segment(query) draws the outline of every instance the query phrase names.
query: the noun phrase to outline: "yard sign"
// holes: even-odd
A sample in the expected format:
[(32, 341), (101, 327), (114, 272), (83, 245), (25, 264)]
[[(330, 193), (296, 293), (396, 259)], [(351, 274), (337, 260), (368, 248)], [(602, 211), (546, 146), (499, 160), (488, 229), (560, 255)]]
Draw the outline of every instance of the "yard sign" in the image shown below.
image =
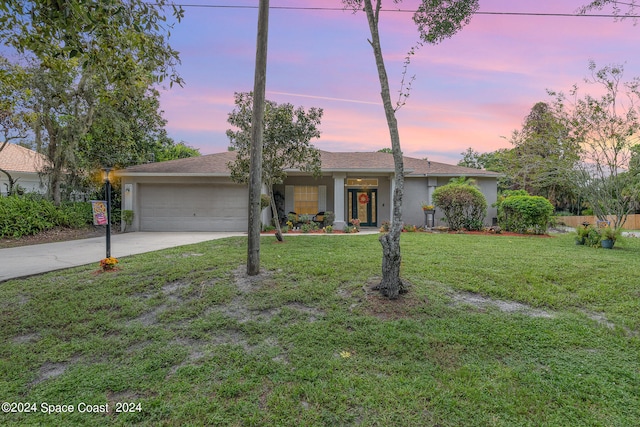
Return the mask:
[(107, 225), (107, 214), (106, 201), (96, 200), (91, 201), (93, 213), (93, 219), (94, 225)]

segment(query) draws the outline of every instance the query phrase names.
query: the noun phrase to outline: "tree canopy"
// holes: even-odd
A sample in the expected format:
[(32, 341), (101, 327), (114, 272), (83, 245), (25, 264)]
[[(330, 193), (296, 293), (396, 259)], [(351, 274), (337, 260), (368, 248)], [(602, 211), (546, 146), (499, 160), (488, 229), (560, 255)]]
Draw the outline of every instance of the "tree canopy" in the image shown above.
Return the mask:
[[(264, 117), (262, 179), (268, 190), (272, 200), (272, 210), (275, 224), (278, 229), (278, 239), (282, 238), (279, 227), (279, 218), (273, 197), (273, 185), (284, 183), (288, 169), (297, 169), (311, 173), (315, 176), (320, 176), (321, 170), (320, 151), (311, 144), (311, 140), (320, 136), (319, 127), (323, 113), (322, 109), (312, 107), (306, 110), (302, 107), (295, 107), (290, 103), (280, 104), (266, 100)], [(237, 153), (236, 159), (228, 165), (231, 171), (231, 177), (235, 182), (248, 183), (250, 168), (251, 135), (253, 103), (252, 93), (235, 93), (235, 108), (229, 115), (228, 122), (237, 129), (229, 129), (226, 133), (230, 140), (230, 148)]]
[(573, 177), (582, 197), (586, 200), (596, 216), (603, 221), (609, 216), (613, 216), (613, 228), (618, 228), (626, 221), (627, 215), (631, 212), (638, 197), (638, 193), (633, 174), (628, 173), (634, 152), (633, 148), (640, 133), (640, 117), (636, 106), (640, 93), (640, 79), (625, 81), (623, 77), (624, 69), (622, 65), (610, 65), (598, 68), (592, 60), (588, 66), (592, 76), (586, 81), (597, 86), (598, 95), (585, 94), (581, 96), (577, 84), (570, 91), (570, 99), (562, 93), (550, 92), (555, 98), (555, 106), (558, 116), (563, 120), (576, 144), (580, 146), (580, 160), (576, 165)]
[[(172, 49), (167, 41), (172, 27), (163, 11), (170, 5), (173, 9), (173, 15), (178, 22), (183, 16), (183, 11), (166, 0), (159, 0), (152, 3), (142, 0), (115, 0), (91, 2), (80, 0), (5, 0), (0, 5), (0, 38), (21, 54), (38, 59), (45, 68), (54, 68), (64, 63), (66, 59), (78, 58), (80, 67), (99, 70), (109, 82), (123, 81), (136, 82), (138, 75), (135, 71), (143, 68), (158, 81), (168, 78), (173, 82), (183, 82), (174, 68), (179, 62), (178, 52)], [(49, 61), (55, 59), (62, 61)]]
[[(113, 0), (87, 3), (81, 0), (56, 1), (48, 0), (8, 0), (0, 4), (0, 38), (22, 56), (20, 60), (28, 71), (29, 89), (27, 107), (33, 114), (31, 121), (36, 148), (48, 157), (51, 167), (48, 171), (49, 189), (55, 203), (60, 203), (65, 171), (78, 172), (83, 166), (79, 150), (82, 145), (89, 147), (86, 159), (109, 162), (118, 161), (112, 153), (119, 151), (114, 141), (104, 141), (102, 137), (124, 138), (116, 143), (123, 145), (131, 144), (130, 136), (150, 128), (137, 121), (144, 109), (146, 125), (150, 121), (163, 126), (158, 110), (150, 111), (146, 102), (158, 97), (151, 88), (153, 84), (167, 79), (172, 83), (183, 83), (175, 68), (179, 62), (178, 53), (167, 44), (171, 28), (163, 9), (170, 4), (164, 0), (152, 3), (141, 0)], [(174, 16), (177, 21), (182, 17), (182, 11), (174, 7)]]
[(579, 158), (580, 147), (574, 139), (570, 137), (568, 127), (556, 114), (551, 105), (545, 102), (538, 102), (532, 108), (530, 112), (525, 118), (521, 130), (514, 131), (510, 139), (513, 148), (506, 158), (506, 169), (511, 179), (511, 189), (524, 189), (530, 194), (544, 197), (550, 200), (555, 206), (566, 206), (575, 196), (572, 173)]

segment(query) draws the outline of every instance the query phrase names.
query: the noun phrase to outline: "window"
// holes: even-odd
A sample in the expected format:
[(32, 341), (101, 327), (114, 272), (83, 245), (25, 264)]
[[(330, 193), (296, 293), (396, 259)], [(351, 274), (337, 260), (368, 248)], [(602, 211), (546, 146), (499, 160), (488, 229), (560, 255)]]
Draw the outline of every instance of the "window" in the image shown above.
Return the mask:
[(347, 186), (352, 187), (361, 187), (365, 188), (370, 187), (377, 187), (378, 185), (378, 179), (376, 178), (348, 178), (347, 181)]
[(294, 186), (294, 211), (299, 214), (316, 214), (318, 211), (318, 186)]

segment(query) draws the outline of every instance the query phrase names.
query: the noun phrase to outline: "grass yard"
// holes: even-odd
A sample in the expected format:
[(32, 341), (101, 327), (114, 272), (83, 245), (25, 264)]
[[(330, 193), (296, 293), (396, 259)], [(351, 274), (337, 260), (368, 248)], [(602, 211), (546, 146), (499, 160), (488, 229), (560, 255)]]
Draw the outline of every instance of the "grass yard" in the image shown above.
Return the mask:
[(19, 413), (0, 413), (1, 425), (280, 426), (640, 426), (640, 239), (628, 239), (607, 250), (576, 246), (569, 234), (552, 238), (406, 233), (402, 236), (404, 278), (411, 284), (410, 292), (397, 301), (385, 301), (369, 288), (379, 280), (381, 250), (376, 236), (291, 236), (281, 245), (272, 237), (262, 238), (262, 275), (248, 279), (245, 272), (246, 242), (239, 238), (215, 241), (121, 259), (118, 272), (98, 274), (95, 265), (0, 284), (0, 398)]

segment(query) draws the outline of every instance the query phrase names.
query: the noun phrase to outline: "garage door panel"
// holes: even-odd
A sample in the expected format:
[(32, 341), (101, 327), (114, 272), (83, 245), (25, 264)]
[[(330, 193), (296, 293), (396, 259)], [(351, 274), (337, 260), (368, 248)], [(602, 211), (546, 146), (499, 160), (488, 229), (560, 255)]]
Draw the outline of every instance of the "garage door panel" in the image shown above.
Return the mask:
[(142, 231), (246, 231), (247, 225), (248, 195), (246, 188), (236, 185), (193, 185), (179, 184), (165, 185), (145, 184), (140, 186), (141, 221), (140, 226)]

